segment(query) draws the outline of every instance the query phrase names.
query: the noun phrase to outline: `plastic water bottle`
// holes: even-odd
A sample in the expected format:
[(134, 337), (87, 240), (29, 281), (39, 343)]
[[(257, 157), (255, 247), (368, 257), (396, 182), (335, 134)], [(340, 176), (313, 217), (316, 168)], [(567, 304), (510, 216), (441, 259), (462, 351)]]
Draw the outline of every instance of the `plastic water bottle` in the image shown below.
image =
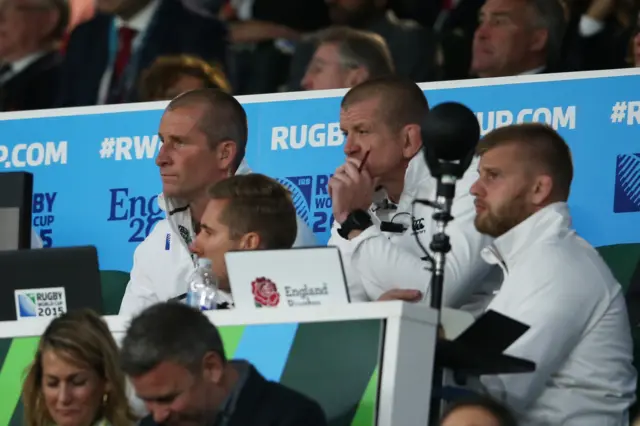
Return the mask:
[(198, 309), (202, 311), (207, 310), (211, 310), (216, 308), (216, 299), (218, 288), (216, 280), (212, 273), (211, 267), (211, 263), (210, 259), (198, 258), (198, 266), (189, 278), (189, 285), (187, 293), (186, 303), (190, 306)]

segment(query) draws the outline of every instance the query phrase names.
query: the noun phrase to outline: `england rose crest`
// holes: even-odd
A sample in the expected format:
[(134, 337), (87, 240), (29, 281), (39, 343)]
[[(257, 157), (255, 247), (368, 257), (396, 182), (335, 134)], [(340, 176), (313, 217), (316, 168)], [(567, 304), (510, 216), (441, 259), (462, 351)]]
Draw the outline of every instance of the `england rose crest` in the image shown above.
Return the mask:
[(253, 294), (256, 307), (261, 307), (265, 306), (270, 307), (274, 307), (278, 305), (280, 301), (280, 295), (277, 289), (276, 284), (269, 279), (264, 277), (260, 277), (252, 282), (252, 294)]

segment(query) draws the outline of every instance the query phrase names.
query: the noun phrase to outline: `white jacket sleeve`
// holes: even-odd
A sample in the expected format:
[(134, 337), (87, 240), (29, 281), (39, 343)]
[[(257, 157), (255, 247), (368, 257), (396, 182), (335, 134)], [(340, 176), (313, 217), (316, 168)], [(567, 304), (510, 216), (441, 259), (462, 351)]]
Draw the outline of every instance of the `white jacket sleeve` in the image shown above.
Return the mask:
[(158, 266), (154, 266), (155, 257), (149, 255), (145, 256), (144, 253), (148, 240), (144, 240), (136, 249), (134, 253), (133, 266), (130, 275), (130, 280), (127, 285), (120, 309), (119, 315), (133, 315), (138, 313), (147, 307), (160, 301), (154, 289), (154, 284), (147, 272)]
[[(386, 291), (396, 288), (421, 290), (425, 295), (425, 301), (428, 301), (431, 273), (427, 268), (431, 265), (421, 259), (424, 255), (417, 246), (413, 230), (408, 229), (403, 236), (390, 240), (376, 227), (371, 227), (348, 243), (352, 244), (351, 265), (356, 271), (370, 300), (376, 300)], [(482, 283), (490, 268), (480, 257), (480, 251), (491, 241), (477, 232), (473, 223), (475, 212), (472, 197), (467, 193), (462, 193), (453, 203), (452, 214), (455, 218), (446, 229), (452, 248), (446, 257), (445, 270), (445, 281), (443, 287), (443, 304), (448, 307), (458, 308), (467, 302), (469, 298)], [(425, 231), (419, 234), (420, 241), (424, 247), (428, 248), (435, 230), (435, 223), (432, 219), (433, 208), (416, 204), (414, 216), (418, 219), (424, 219)], [(397, 244), (398, 238), (403, 238), (405, 244)]]
[[(348, 285), (350, 302), (364, 302), (371, 301), (358, 274), (357, 270), (352, 265), (352, 255), (355, 244), (341, 237), (338, 233), (339, 225), (334, 222), (331, 231), (331, 235), (327, 246), (334, 246), (339, 249), (341, 256), (346, 279)], [(371, 217), (375, 228), (379, 230), (380, 224), (379, 218), (370, 212)]]
[(585, 333), (589, 330), (592, 318), (600, 318), (610, 303), (611, 295), (606, 291), (604, 282), (608, 279), (596, 273), (590, 278), (584, 279), (585, 274), (575, 274), (572, 269), (580, 266), (552, 247), (541, 247), (547, 252), (544, 256), (544, 265), (540, 265), (541, 257), (534, 254), (527, 254), (529, 261), (519, 267), (520, 274), (509, 275), (509, 281), (515, 285), (504, 287), (487, 308), (496, 311), (530, 326), (529, 330), (506, 350), (505, 354), (529, 360), (537, 364), (533, 373), (486, 376), (481, 377), (481, 381), (487, 391), (495, 398), (502, 401), (517, 413), (525, 412), (530, 403), (539, 397), (551, 375), (555, 374), (565, 363), (569, 355)]

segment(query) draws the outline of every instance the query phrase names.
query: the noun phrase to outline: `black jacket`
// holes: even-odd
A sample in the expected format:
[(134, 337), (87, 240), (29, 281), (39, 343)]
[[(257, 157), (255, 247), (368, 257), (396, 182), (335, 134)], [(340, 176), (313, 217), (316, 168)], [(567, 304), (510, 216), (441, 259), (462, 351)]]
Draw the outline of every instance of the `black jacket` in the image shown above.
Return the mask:
[[(278, 383), (268, 381), (250, 364), (248, 376), (241, 390), (234, 410), (226, 426), (327, 426), (327, 421), (323, 411), (319, 404), (305, 396)], [(140, 422), (140, 426), (160, 426), (148, 415)]]
[(18, 111), (25, 110), (46, 109), (54, 107), (57, 95), (58, 84), (60, 76), (62, 57), (57, 51), (53, 51), (41, 57), (0, 86), (0, 111)]
[[(209, 62), (214, 62), (224, 65), (226, 61), (227, 35), (225, 26), (218, 21), (200, 16), (184, 7), (181, 0), (161, 0), (153, 17), (139, 52), (139, 65), (136, 71), (135, 85), (125, 96), (124, 102), (135, 102), (137, 98), (137, 86), (140, 74), (160, 56), (186, 54), (197, 56)], [(71, 35), (67, 47), (63, 70), (61, 94), (57, 106), (66, 107), (96, 105), (102, 77), (108, 65), (109, 53), (109, 40), (113, 19), (112, 15), (98, 14), (96, 17), (76, 28)]]

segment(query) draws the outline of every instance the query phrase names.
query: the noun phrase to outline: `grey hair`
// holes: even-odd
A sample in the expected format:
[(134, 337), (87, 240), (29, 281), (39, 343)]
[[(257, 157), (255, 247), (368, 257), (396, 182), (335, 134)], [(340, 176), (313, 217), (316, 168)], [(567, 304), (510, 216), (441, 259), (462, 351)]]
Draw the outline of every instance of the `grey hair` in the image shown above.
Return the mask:
[(147, 373), (163, 362), (172, 362), (184, 367), (192, 373), (197, 374), (201, 371), (203, 358), (210, 352), (218, 354), (224, 363), (226, 360), (222, 340), (217, 329), (203, 313), (179, 302), (164, 302), (149, 307), (132, 320), (121, 345), (120, 354), (120, 365), (125, 374), (131, 377), (137, 377)]
[(547, 51), (547, 65), (552, 67), (558, 64), (561, 59), (563, 42), (566, 29), (566, 21), (563, 7), (559, 0), (528, 0), (528, 5), (533, 14), (531, 22), (532, 27), (536, 29), (546, 29), (548, 34), (546, 47)]
[(394, 74), (395, 69), (392, 57), (387, 44), (381, 36), (373, 32), (353, 29), (348, 27), (331, 27), (317, 33), (316, 37), (317, 45), (326, 44), (337, 44), (342, 68), (349, 69), (363, 67), (368, 70), (370, 78), (376, 78)]

